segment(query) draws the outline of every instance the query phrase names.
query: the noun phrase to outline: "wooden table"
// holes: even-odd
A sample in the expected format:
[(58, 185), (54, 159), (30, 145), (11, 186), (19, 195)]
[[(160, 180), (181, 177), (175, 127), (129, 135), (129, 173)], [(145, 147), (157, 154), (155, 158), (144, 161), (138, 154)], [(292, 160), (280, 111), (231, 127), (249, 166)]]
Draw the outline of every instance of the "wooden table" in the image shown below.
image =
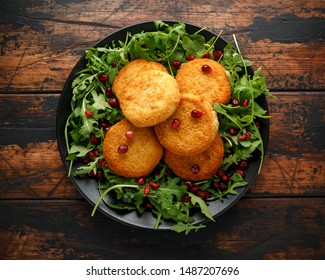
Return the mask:
[[(321, 1), (225, 1), (126, 1), (122, 0), (106, 1), (61, 0), (49, 1), (1, 1), (0, 10), (0, 240), (0, 259), (325, 259), (325, 160), (324, 132), (325, 48), (325, 3)], [(234, 32), (244, 55), (254, 62), (254, 67), (262, 66), (272, 92), (280, 100), (268, 99), (271, 118), (269, 147), (262, 171), (249, 191), (236, 205), (203, 230), (187, 236), (166, 231), (160, 232), (131, 228), (116, 222), (100, 214), (90, 218), (92, 208), (78, 192), (70, 181), (59, 154), (55, 129), (57, 104), (65, 81), (73, 67), (86, 50), (102, 38), (124, 26), (151, 19), (165, 19), (183, 21), (206, 27), (217, 33), (223, 29), (223, 36), (228, 40)]]

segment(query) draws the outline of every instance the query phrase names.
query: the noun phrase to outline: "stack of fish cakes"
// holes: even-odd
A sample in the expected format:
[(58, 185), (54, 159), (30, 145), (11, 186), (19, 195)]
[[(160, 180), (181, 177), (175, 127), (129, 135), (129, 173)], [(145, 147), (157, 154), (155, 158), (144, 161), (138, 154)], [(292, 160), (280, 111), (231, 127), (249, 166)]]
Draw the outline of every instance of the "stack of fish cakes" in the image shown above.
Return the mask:
[[(126, 177), (137, 177), (149, 175), (158, 164), (163, 156), (165, 162), (173, 171), (178, 176), (188, 180), (196, 181), (210, 178), (216, 173), (223, 160), (224, 151), (223, 142), (218, 133), (218, 120), (217, 115), (212, 106), (215, 101), (225, 104), (229, 102), (231, 91), (230, 83), (223, 67), (216, 61), (209, 59), (196, 59), (182, 65), (175, 78), (171, 76), (163, 65), (155, 62), (149, 62), (143, 59), (136, 59), (121, 69), (113, 83), (113, 91), (119, 101), (121, 109), (126, 119), (114, 125), (106, 135), (103, 144), (103, 153), (109, 168), (117, 174)], [(207, 65), (210, 71), (202, 71)]]

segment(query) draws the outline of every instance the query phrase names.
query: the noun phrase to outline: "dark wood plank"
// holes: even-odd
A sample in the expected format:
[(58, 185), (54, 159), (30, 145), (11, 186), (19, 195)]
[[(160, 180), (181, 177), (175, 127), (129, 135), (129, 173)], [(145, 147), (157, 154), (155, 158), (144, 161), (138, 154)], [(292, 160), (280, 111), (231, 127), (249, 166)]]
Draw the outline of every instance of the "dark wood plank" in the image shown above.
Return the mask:
[(325, 46), (323, 42), (325, 26), (324, 13), (325, 8), (320, 1), (296, 1), (293, 8), (292, 3), (275, 2), (270, 0), (254, 5), (240, 1), (225, 2), (213, 1), (208, 4), (204, 1), (180, 2), (147, 0), (140, 3), (118, 0), (105, 4), (98, 1), (80, 1), (76, 0), (63, 3), (40, 1), (36, 4), (32, 1), (6, 1), (0, 11), (0, 53), (0, 92), (29, 90), (33, 91), (60, 90), (72, 68), (84, 52), (102, 38), (124, 26), (152, 19), (158, 15), (162, 19), (168, 19), (188, 22), (205, 27), (217, 33), (222, 30), (225, 38), (229, 39), (234, 32), (246, 57), (254, 61), (254, 67), (262, 66), (269, 79), (269, 88), (276, 89), (304, 90), (302, 89), (321, 90), (325, 88), (324, 70), (324, 56)]
[(290, 198), (288, 199), (242, 199), (233, 208), (217, 219), (216, 223), (208, 223), (206, 229), (187, 236), (167, 231), (159, 232), (131, 228), (114, 221), (100, 214), (90, 218), (91, 210), (84, 201), (0, 201), (0, 209), (2, 214), (0, 218), (0, 259), (275, 259), (323, 259), (325, 255), (325, 239), (324, 235), (325, 225), (325, 204), (323, 198)]

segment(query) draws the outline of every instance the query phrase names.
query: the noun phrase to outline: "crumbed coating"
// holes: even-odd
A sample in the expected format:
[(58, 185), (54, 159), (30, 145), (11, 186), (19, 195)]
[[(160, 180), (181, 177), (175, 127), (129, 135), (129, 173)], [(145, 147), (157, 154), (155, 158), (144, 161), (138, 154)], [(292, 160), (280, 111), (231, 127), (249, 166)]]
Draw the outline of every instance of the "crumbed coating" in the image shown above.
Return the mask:
[(157, 62), (151, 61), (147, 61), (144, 59), (137, 59), (132, 61), (125, 66), (120, 70), (115, 78), (113, 83), (112, 90), (116, 97), (119, 98), (121, 92), (123, 92), (128, 85), (128, 83), (134, 79), (138, 74), (144, 71), (151, 70), (159, 70), (168, 73), (167, 69), (161, 64)]
[[(173, 153), (180, 155), (186, 155), (186, 156), (198, 154), (207, 149), (212, 143), (217, 133), (218, 127), (218, 121), (216, 112), (213, 110), (211, 105), (206, 101), (192, 94), (184, 94), (182, 97), (178, 107), (174, 114), (164, 121), (156, 125), (154, 128), (159, 141), (164, 147)], [(195, 119), (192, 115), (192, 110), (196, 110), (204, 114), (200, 117)], [(176, 129), (173, 125), (176, 119), (180, 124)]]
[(144, 127), (153, 126), (163, 121), (173, 114), (177, 107), (180, 101), (180, 92), (176, 81), (174, 77), (167, 73), (159, 70), (149, 70), (142, 72), (130, 82), (123, 92), (118, 97), (121, 109), (125, 117), (134, 125), (140, 127)]
[[(231, 86), (225, 70), (223, 66), (216, 61), (206, 58), (198, 58), (183, 64), (177, 73), (176, 80), (179, 86), (181, 94), (185, 93), (189, 93), (201, 96), (211, 104), (215, 102), (226, 104), (229, 102), (231, 95)], [(203, 65), (207, 65), (211, 67), (212, 71), (205, 72), (201, 70)]]
[[(199, 154), (194, 156), (181, 156), (174, 154), (166, 149), (164, 156), (164, 159), (166, 163), (173, 171), (176, 175), (186, 180), (197, 181), (207, 179), (213, 176), (217, 171), (221, 165), (223, 161), (224, 151), (224, 147), (222, 138), (218, 134), (215, 139), (211, 146), (206, 150)], [(193, 173), (193, 165), (195, 171), (199, 170), (197, 174)]]
[[(154, 169), (162, 158), (163, 152), (163, 148), (158, 141), (152, 128), (139, 128), (134, 126), (125, 119), (124, 119), (112, 126), (105, 136), (103, 144), (103, 154), (109, 168), (115, 173), (121, 176), (134, 178), (142, 176), (148, 176)], [(117, 149), (122, 145), (127, 145), (128, 149), (126, 153), (120, 154)], [(133, 137), (129, 140), (125, 135), (125, 131), (133, 131), (134, 133)]]

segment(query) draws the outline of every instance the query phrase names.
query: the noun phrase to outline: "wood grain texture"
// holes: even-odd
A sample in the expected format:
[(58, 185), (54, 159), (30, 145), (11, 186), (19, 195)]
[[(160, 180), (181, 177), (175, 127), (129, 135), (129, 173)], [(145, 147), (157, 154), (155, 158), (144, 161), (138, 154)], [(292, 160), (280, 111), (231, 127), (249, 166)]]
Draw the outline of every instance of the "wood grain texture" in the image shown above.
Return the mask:
[[(217, 33), (223, 30), (224, 38), (229, 39), (233, 33), (237, 35), (238, 41), (245, 56), (254, 62), (254, 67), (262, 66), (269, 77), (270, 89), (305, 89), (320, 90), (325, 89), (325, 62), (324, 58), (325, 44), (321, 42), (325, 36), (325, 20), (324, 15), (325, 5), (316, 1), (285, 1), (263, 1), (263, 3), (243, 3), (239, 1), (191, 1), (160, 1), (146, 0), (141, 2), (121, 0), (115, 1), (22, 1), (5, 3), (0, 11), (0, 70), (0, 92), (29, 90), (34, 91), (52, 90), (56, 91), (61, 90), (69, 73), (84, 51), (101, 39), (122, 27), (148, 20), (161, 19), (183, 21), (205, 27)], [(309, 63), (312, 58), (314, 63)]]
[(215, 223), (209, 223), (208, 228), (194, 234), (190, 234), (186, 236), (168, 231), (160, 231), (156, 232), (131, 228), (111, 220), (100, 214), (90, 218), (90, 207), (83, 201), (34, 201), (30, 202), (18, 201), (0, 201), (0, 210), (4, 215), (0, 215), (0, 259), (144, 259), (273, 259), (277, 258), (286, 259), (321, 259), (325, 257), (325, 237), (323, 233), (325, 229), (325, 205), (322, 199), (316, 198), (286, 199), (242, 199), (234, 208), (219, 217)]

